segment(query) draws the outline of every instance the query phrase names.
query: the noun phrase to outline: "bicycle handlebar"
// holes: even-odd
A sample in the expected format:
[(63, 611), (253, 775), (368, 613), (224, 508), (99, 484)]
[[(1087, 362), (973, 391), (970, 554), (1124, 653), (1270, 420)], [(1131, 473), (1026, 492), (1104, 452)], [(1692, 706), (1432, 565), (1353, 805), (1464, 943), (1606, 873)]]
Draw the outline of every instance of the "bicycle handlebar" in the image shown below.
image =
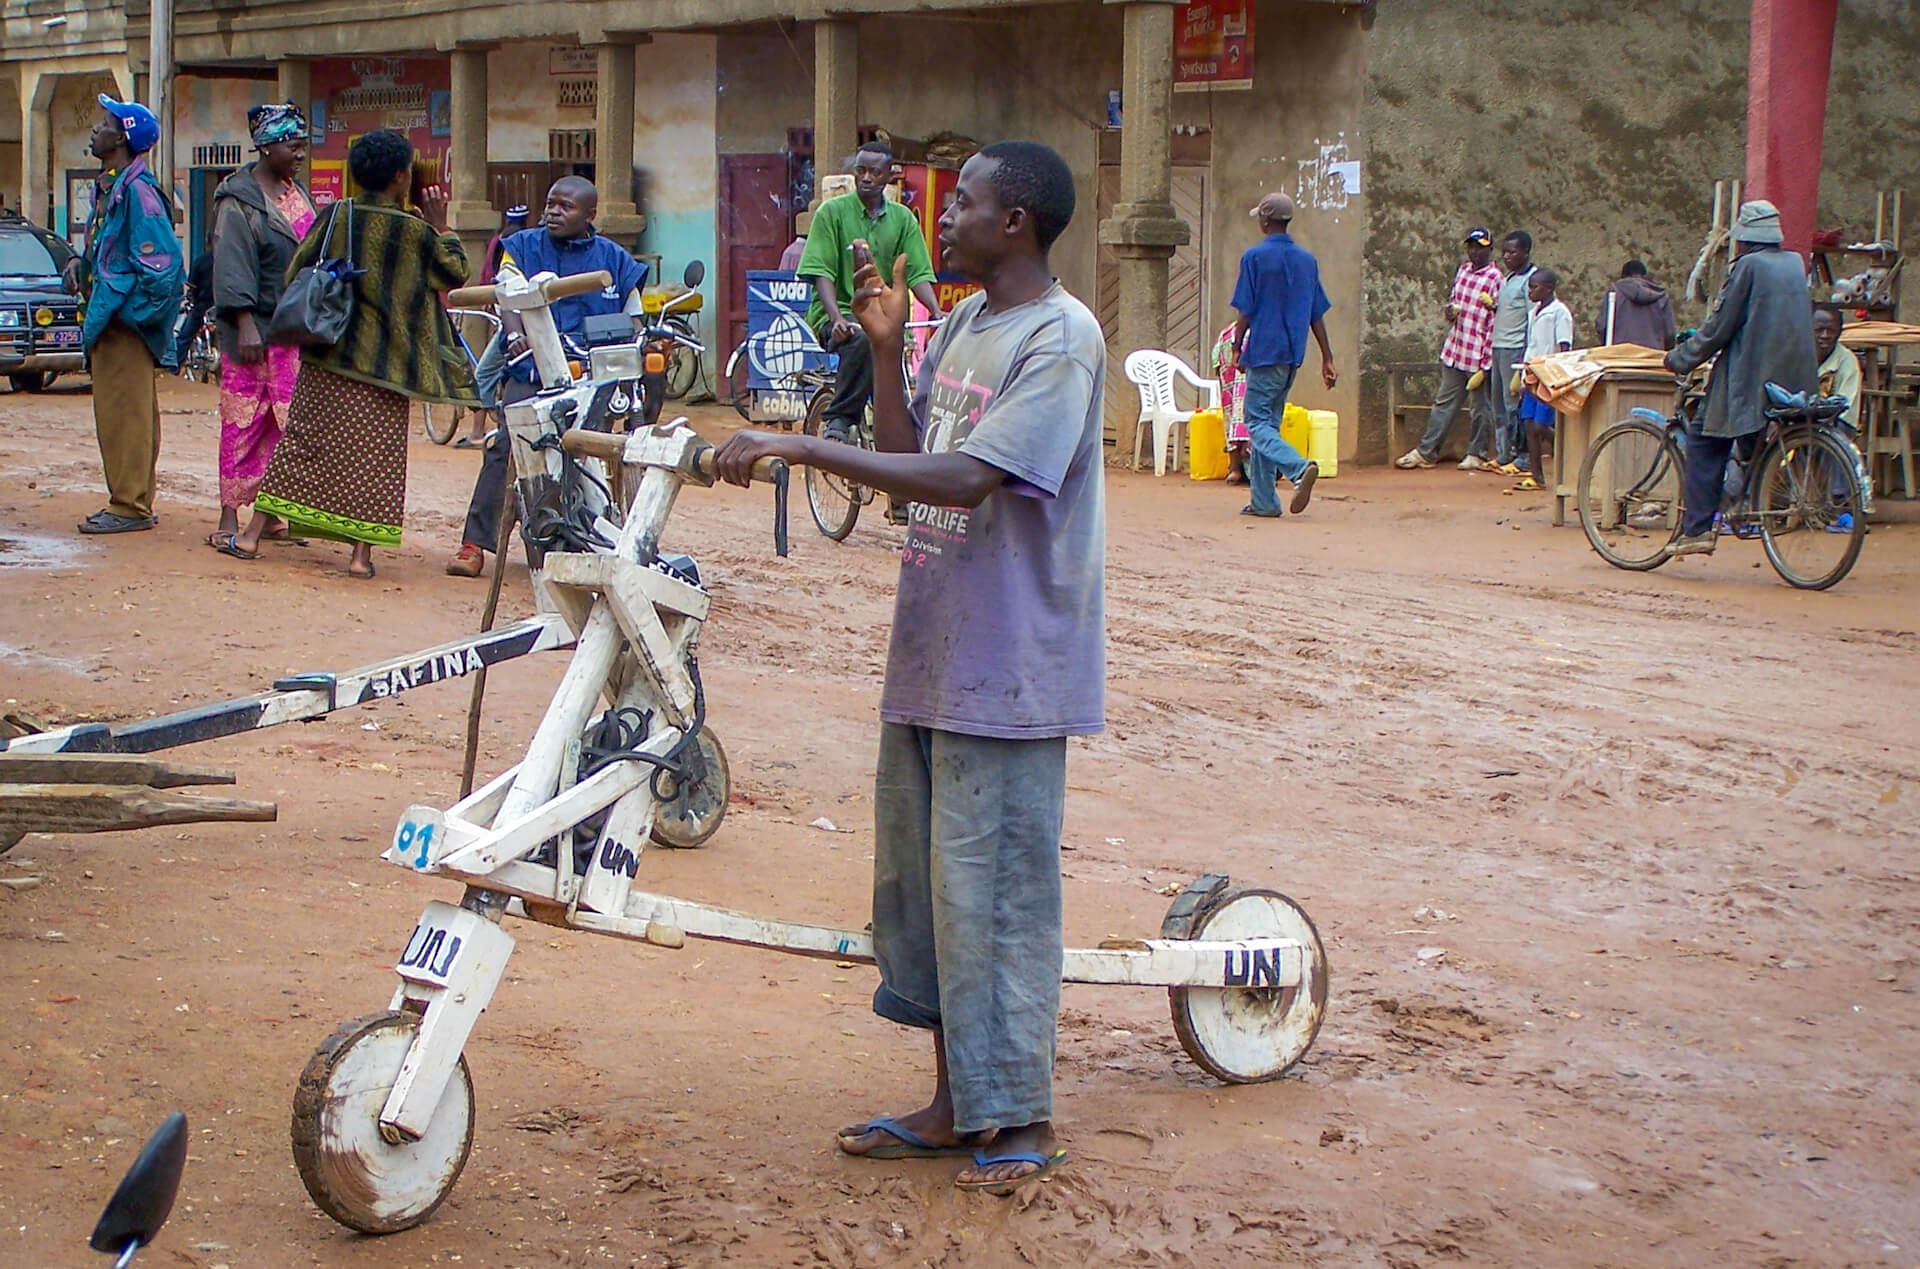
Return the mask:
[[(611, 274), (603, 270), (553, 279), (541, 284), (538, 288), (544, 302), (549, 304), (557, 299), (603, 290), (614, 285)], [(462, 288), (449, 292), (448, 301), (452, 306), (465, 307), (496, 304), (498, 285), (488, 285)]]
[[(752, 479), (770, 482), (774, 487), (774, 535), (776, 554), (783, 558), (788, 555), (787, 506), (790, 468), (784, 459), (768, 456), (755, 461), (751, 470)], [(576, 428), (561, 435), (561, 448), (570, 455), (599, 458), (610, 465), (621, 463), (624, 458), (628, 437)], [(717, 477), (717, 452), (714, 447), (703, 445), (693, 452), (689, 474), (710, 483)]]

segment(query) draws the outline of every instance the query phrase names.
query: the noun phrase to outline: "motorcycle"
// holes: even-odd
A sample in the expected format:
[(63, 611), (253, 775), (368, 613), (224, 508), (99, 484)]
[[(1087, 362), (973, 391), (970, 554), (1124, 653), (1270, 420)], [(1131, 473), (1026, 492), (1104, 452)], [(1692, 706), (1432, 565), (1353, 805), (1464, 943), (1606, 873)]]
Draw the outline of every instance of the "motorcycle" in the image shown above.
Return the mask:
[(183, 1113), (172, 1112), (143, 1147), (104, 1209), (90, 1237), (89, 1246), (96, 1251), (116, 1256), (115, 1269), (126, 1269), (137, 1251), (151, 1244), (168, 1217), (177, 1194), (187, 1158), (187, 1126)]

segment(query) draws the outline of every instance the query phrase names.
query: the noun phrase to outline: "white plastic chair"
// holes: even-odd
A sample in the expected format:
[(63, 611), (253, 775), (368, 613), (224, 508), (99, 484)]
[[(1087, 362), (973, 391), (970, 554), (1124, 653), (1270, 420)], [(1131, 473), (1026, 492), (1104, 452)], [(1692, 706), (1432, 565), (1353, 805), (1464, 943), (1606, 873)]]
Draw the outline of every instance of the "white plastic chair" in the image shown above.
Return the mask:
[(1154, 449), (1154, 468), (1156, 475), (1164, 475), (1169, 468), (1168, 453), (1169, 441), (1174, 445), (1171, 467), (1178, 470), (1182, 433), (1195, 411), (1178, 409), (1174, 387), (1176, 376), (1184, 379), (1205, 397), (1207, 408), (1219, 409), (1221, 399), (1220, 387), (1216, 380), (1202, 378), (1177, 356), (1158, 349), (1140, 349), (1129, 354), (1123, 364), (1124, 376), (1137, 387), (1141, 404), (1133, 463), (1138, 468), (1150, 427)]

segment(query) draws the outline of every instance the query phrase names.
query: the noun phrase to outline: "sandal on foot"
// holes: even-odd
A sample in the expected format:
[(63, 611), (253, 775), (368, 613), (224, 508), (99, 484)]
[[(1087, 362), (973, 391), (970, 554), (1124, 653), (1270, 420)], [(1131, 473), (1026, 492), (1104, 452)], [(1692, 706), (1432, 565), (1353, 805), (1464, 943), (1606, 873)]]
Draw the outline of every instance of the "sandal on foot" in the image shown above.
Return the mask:
[(283, 545), (305, 547), (310, 545), (309, 539), (292, 535), (289, 530), (284, 529), (278, 532), (262, 533), (260, 541)]
[(373, 580), (377, 575), (377, 568), (370, 562), (367, 568), (364, 572), (354, 569), (350, 564), (345, 571), (348, 577), (357, 580)]
[(1036, 1165), (1035, 1170), (1015, 1178), (992, 1181), (955, 1181), (956, 1188), (983, 1192), (1002, 1197), (1008, 1196), (1027, 1183), (1039, 1180), (1068, 1162), (1069, 1154), (1064, 1148), (1046, 1156), (1037, 1152), (1019, 1152), (991, 1155), (984, 1149), (972, 1151), (974, 1165), (978, 1170), (1004, 1163), (1031, 1163)]
[(254, 561), (259, 559), (259, 552), (239, 547), (237, 543), (237, 532), (213, 533), (208, 540), (209, 545), (221, 553), (245, 561)]
[[(965, 1144), (941, 1145), (924, 1137), (889, 1116), (869, 1120), (857, 1133), (836, 1135), (836, 1144), (843, 1153), (853, 1157), (886, 1160), (912, 1158), (936, 1158), (964, 1156), (974, 1153), (974, 1147)], [(896, 1139), (895, 1143), (882, 1144), (864, 1151), (853, 1151), (846, 1148), (847, 1142), (874, 1133), (883, 1133)]]

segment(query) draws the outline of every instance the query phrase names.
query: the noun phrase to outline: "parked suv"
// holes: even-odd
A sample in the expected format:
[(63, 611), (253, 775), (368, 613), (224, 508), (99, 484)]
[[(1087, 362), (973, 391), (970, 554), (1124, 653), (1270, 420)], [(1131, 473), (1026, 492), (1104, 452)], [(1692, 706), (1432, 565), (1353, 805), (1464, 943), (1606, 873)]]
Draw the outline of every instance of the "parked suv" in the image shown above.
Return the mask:
[(61, 271), (75, 253), (62, 239), (21, 217), (0, 217), (0, 374), (6, 375), (14, 391), (40, 392), (60, 373), (82, 371), (84, 367), (78, 299), (64, 290)]

